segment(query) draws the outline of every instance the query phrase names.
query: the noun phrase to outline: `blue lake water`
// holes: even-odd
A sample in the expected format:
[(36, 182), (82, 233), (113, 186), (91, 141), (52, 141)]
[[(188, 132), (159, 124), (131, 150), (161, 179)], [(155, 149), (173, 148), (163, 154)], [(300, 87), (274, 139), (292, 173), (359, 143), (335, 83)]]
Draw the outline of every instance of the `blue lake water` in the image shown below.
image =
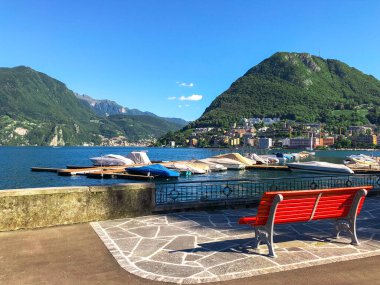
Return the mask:
[[(55, 173), (41, 172), (31, 172), (30, 167), (41, 167), (66, 168), (66, 165), (91, 165), (89, 158), (111, 153), (125, 155), (134, 150), (145, 150), (151, 160), (184, 160), (204, 158), (227, 152), (232, 152), (232, 150), (185, 148), (147, 148), (125, 147), (62, 147), (58, 148), (46, 147), (0, 147), (0, 189), (7, 189), (40, 187), (94, 185), (100, 185), (130, 182), (136, 182), (127, 180), (113, 179), (90, 179), (83, 176), (79, 176), (67, 177), (59, 176)], [(200, 180), (217, 179), (248, 178), (259, 178), (284, 177), (300, 175), (285, 171), (244, 170), (242, 171), (232, 171), (212, 173), (204, 175), (194, 175), (189, 178), (181, 177), (180, 180)], [(348, 155), (354, 153), (365, 153), (371, 155), (380, 156), (380, 151), (371, 152), (361, 151), (317, 151), (315, 160), (325, 161), (339, 163)]]

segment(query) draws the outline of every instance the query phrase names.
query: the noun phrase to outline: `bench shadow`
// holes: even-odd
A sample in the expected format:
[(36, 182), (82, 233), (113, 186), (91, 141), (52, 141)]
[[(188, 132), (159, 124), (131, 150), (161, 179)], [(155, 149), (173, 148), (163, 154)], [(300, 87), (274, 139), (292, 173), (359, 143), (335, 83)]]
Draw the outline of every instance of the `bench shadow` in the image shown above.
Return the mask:
[[(193, 253), (212, 252), (239, 253), (254, 255), (267, 256), (267, 254), (264, 254), (258, 251), (260, 250), (254, 248), (254, 237), (250, 238), (232, 239), (214, 242), (204, 243), (198, 244), (198, 247), (172, 251), (170, 252), (180, 252)], [(286, 235), (279, 235), (274, 237), (274, 242), (275, 246), (281, 246), (281, 243), (290, 242), (322, 242), (328, 244), (330, 243), (346, 245), (350, 244), (350, 242), (346, 240), (335, 239), (330, 235), (323, 236), (301, 235), (294, 236)], [(259, 249), (263, 249), (266, 251), (267, 248), (265, 244), (261, 244)], [(293, 244), (288, 247), (294, 249), (300, 246), (296, 244)]]
[[(255, 216), (257, 209), (247, 208), (249, 209), (235, 209), (216, 211), (205, 211), (202, 213), (178, 213), (176, 217), (180, 220), (191, 220), (197, 223), (201, 227), (212, 229), (222, 232), (228, 230), (230, 236), (224, 240), (200, 243), (197, 247), (178, 250), (172, 252), (200, 253), (203, 252), (218, 252), (241, 253), (254, 255), (267, 256), (267, 245), (261, 244), (259, 248), (261, 250), (254, 249), (254, 228), (247, 225), (238, 225), (237, 220), (243, 216)], [(285, 247), (291, 250), (298, 250), (303, 247), (302, 243), (320, 243), (333, 244), (339, 246), (343, 246), (350, 245), (351, 239), (347, 233), (341, 233), (340, 238), (336, 239), (333, 237), (334, 225), (334, 220), (322, 220), (303, 223), (292, 223), (279, 225), (275, 225), (274, 245), (276, 249)], [(359, 241), (365, 243), (371, 240), (376, 242), (380, 241), (380, 209), (377, 210), (377, 199), (372, 203), (368, 203), (362, 211), (357, 220), (357, 233)], [(281, 245), (281, 243), (289, 243), (286, 245)], [(251, 237), (246, 236), (251, 233)], [(239, 234), (244, 236), (239, 238)], [(369, 209), (371, 213), (367, 212)]]

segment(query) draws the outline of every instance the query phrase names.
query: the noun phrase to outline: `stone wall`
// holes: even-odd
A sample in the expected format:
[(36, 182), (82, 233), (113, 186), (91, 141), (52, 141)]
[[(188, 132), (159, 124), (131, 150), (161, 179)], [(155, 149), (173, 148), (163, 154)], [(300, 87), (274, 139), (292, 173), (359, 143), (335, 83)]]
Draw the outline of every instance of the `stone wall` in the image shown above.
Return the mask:
[(65, 187), (23, 189), (11, 190), (0, 190), (0, 231), (7, 231), (21, 229), (26, 229), (87, 222), (92, 221), (130, 217), (151, 214), (154, 208), (155, 194), (155, 187), (153, 183), (134, 183), (132, 184), (122, 184), (103, 186)]

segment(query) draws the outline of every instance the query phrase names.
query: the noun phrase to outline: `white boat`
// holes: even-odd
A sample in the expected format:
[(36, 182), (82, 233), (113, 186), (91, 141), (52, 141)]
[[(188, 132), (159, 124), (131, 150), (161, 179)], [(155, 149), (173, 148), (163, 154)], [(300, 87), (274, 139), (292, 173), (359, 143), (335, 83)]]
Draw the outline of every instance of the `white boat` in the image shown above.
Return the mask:
[(297, 154), (299, 155), (301, 159), (303, 159), (307, 158), (311, 156), (315, 156), (315, 152), (302, 151)]
[(152, 164), (149, 158), (146, 153), (147, 152), (141, 151), (133, 151), (126, 156), (126, 157), (132, 160), (136, 164), (142, 164), (147, 165)]
[(130, 165), (139, 164), (148, 165), (152, 164), (146, 153), (142, 151), (138, 152), (132, 152), (130, 153), (126, 156), (114, 154), (108, 154), (103, 156), (90, 158), (94, 166), (115, 166)]
[(192, 166), (188, 164), (182, 163), (167, 163), (163, 165), (170, 169), (176, 170), (181, 172), (182, 171), (189, 171), (194, 174), (205, 174), (206, 172), (207, 171), (201, 168)]
[(248, 158), (256, 162), (256, 164), (269, 164), (269, 160), (266, 158), (260, 156), (254, 153), (251, 153), (247, 155), (247, 159)]
[(124, 156), (115, 154), (109, 154), (100, 157), (96, 157), (90, 158), (94, 166), (117, 166), (130, 165), (134, 165), (135, 163), (134, 161)]
[(344, 160), (344, 164), (363, 164), (374, 165), (378, 165), (378, 162), (373, 158), (367, 155), (361, 154), (357, 155), (351, 155), (345, 158), (347, 159)]
[(354, 174), (353, 170), (344, 165), (325, 162), (315, 161), (311, 161), (307, 162), (300, 162), (288, 163), (287, 166), (293, 171), (315, 172), (320, 173), (325, 173), (346, 174)]
[(278, 164), (280, 162), (278, 158), (277, 159), (276, 155), (260, 155), (261, 158), (268, 161), (269, 164)]
[(227, 158), (223, 158), (211, 157), (212, 158), (202, 159), (213, 163), (224, 165), (222, 166), (224, 166), (228, 169), (240, 170), (245, 169), (245, 165), (235, 160)]
[(199, 159), (201, 160), (196, 160), (195, 163), (200, 163), (204, 164), (208, 166), (211, 172), (222, 171), (226, 171), (227, 169), (226, 167), (220, 164), (214, 163), (205, 159)]
[(225, 153), (227, 154), (223, 154), (212, 157), (213, 158), (224, 158), (228, 159), (233, 160), (244, 165), (249, 166), (256, 164), (256, 161), (243, 156), (241, 154), (237, 153)]

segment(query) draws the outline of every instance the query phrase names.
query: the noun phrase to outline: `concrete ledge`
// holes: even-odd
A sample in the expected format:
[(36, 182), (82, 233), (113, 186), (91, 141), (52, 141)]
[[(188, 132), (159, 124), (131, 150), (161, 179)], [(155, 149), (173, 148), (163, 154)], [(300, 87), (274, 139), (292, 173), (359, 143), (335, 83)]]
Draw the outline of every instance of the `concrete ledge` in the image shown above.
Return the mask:
[(129, 184), (121, 184), (102, 186), (78, 187), (62, 187), (21, 189), (0, 190), (0, 231), (5, 231), (36, 228), (111, 219), (123, 218), (151, 214), (154, 208), (155, 196), (155, 185), (152, 183), (133, 183)]

